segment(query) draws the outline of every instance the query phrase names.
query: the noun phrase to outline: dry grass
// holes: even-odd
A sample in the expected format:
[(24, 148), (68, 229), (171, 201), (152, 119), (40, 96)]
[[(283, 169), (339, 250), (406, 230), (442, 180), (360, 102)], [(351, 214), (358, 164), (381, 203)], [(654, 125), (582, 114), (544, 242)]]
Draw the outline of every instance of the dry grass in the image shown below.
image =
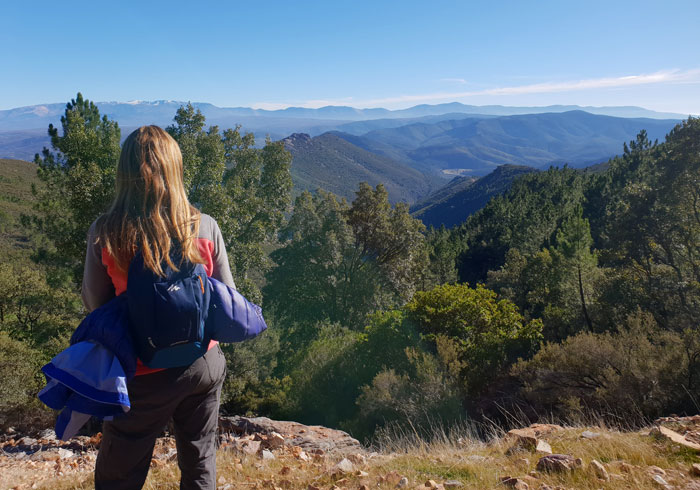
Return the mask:
[[(489, 442), (481, 442), (473, 437), (473, 428), (465, 427), (462, 432), (440, 433), (428, 444), (404, 434), (391, 441), (385, 440), (380, 452), (368, 456), (365, 464), (355, 465), (355, 469), (365, 471), (369, 476), (361, 476), (355, 472), (343, 474), (334, 473), (333, 467), (342, 456), (329, 454), (310, 462), (299, 461), (289, 452), (278, 452), (275, 460), (264, 461), (259, 458), (222, 450), (218, 455), (219, 488), (229, 483), (231, 489), (264, 488), (306, 489), (310, 484), (323, 490), (335, 486), (346, 489), (358, 489), (362, 484), (381, 489), (395, 488), (395, 483), (382, 482), (381, 478), (394, 470), (409, 480), (409, 488), (413, 488), (431, 479), (439, 483), (449, 480), (460, 480), (463, 489), (504, 488), (500, 481), (503, 476), (526, 477), (535, 467), (538, 457), (530, 452), (506, 453), (511, 444), (502, 438), (495, 438)], [(653, 480), (648, 467), (655, 466), (665, 469), (667, 482), (677, 488), (684, 488), (693, 481), (700, 484), (700, 479), (695, 479), (689, 474), (690, 464), (700, 462), (699, 455), (667, 442), (656, 440), (647, 435), (648, 431), (622, 433), (599, 427), (577, 427), (564, 429), (545, 436), (555, 453), (566, 453), (583, 459), (585, 467), (567, 475), (537, 474), (537, 480), (530, 480), (530, 488), (539, 488), (541, 484), (579, 489), (660, 489)], [(151, 469), (145, 489), (178, 489), (179, 470), (174, 462)], [(82, 474), (53, 480), (43, 488), (60, 489), (87, 489), (93, 486), (91, 474)], [(604, 463), (611, 477), (610, 482), (597, 479), (588, 465), (594, 459)], [(601, 434), (593, 439), (584, 439), (580, 435), (585, 429)]]

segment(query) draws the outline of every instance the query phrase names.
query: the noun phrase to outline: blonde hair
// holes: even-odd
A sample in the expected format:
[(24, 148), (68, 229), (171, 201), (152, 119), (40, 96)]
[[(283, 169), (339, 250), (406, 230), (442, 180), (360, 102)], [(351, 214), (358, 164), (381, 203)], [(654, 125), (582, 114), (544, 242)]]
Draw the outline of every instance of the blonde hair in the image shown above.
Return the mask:
[(178, 247), (181, 259), (196, 263), (204, 263), (196, 244), (199, 228), (200, 212), (188, 202), (184, 187), (182, 154), (176, 141), (166, 132), (158, 126), (143, 126), (131, 133), (123, 144), (116, 174), (116, 196), (107, 213), (100, 217), (97, 224), (98, 241), (114, 259), (118, 269), (126, 271), (135, 254), (141, 250), (145, 266), (159, 276), (164, 276), (163, 261), (172, 268), (178, 270), (171, 257), (173, 246)]

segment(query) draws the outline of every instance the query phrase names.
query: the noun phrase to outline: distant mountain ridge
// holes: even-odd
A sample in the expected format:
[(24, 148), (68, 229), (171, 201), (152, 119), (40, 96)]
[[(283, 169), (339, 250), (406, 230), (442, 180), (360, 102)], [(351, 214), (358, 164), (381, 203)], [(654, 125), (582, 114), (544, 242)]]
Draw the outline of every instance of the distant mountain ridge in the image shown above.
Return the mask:
[(295, 133), (282, 140), (286, 148), (293, 156), (291, 171), (295, 192), (305, 190), (314, 191), (320, 187), (352, 202), (360, 182), (367, 182), (374, 187), (381, 182), (386, 188), (391, 202), (404, 201), (410, 203), (424, 197), (443, 184), (439, 179), (429, 177), (410, 167), (383, 156), (374, 154), (356, 146), (332, 133), (326, 133), (312, 138), (309, 134)]
[[(643, 117), (659, 119), (685, 119), (687, 114), (664, 113), (633, 106), (603, 107), (564, 105), (556, 105), (540, 107), (516, 107), (495, 105), (481, 106), (466, 105), (456, 102), (432, 105), (424, 104), (404, 109), (392, 110), (381, 108), (358, 109), (346, 106), (328, 106), (314, 109), (299, 107), (292, 107), (277, 110), (255, 109), (247, 107), (219, 107), (209, 103), (194, 102), (193, 106), (200, 109), (210, 123), (215, 124), (230, 123), (237, 119), (241, 122), (255, 118), (329, 120), (342, 124), (353, 121), (381, 119), (413, 118), (448, 114), (449, 113), (499, 116), (525, 114), (563, 112), (582, 110), (593, 114), (608, 115), (618, 117)], [(145, 124), (170, 124), (177, 108), (188, 103), (186, 101), (158, 100), (156, 101), (104, 102), (96, 103), (102, 113), (126, 126), (137, 126)], [(44, 128), (50, 123), (57, 124), (65, 109), (65, 103), (51, 103), (0, 110), (0, 130), (14, 130)]]
[(491, 117), (471, 117), (427, 123), (422, 122), (370, 131), (362, 135), (335, 133), (348, 141), (367, 150), (411, 165), (424, 172), (442, 172), (455, 169), (459, 173), (478, 176), (487, 174), (500, 164), (525, 165), (540, 168), (567, 163), (575, 167), (582, 167), (601, 162), (621, 153), (623, 143), (635, 138), (640, 130), (645, 129), (651, 139), (662, 139), (680, 121), (643, 118), (622, 118), (592, 114), (582, 111)]

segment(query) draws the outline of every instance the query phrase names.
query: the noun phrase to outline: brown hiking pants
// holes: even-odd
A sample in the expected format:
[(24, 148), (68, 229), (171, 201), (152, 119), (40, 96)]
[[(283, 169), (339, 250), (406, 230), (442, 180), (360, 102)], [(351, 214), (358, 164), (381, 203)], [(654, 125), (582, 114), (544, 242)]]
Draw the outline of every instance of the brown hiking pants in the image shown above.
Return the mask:
[(124, 416), (103, 423), (103, 436), (95, 468), (95, 490), (141, 490), (147, 476), (156, 439), (161, 433), (172, 416), (174, 422), (178, 464), (181, 471), (181, 489), (216, 489), (216, 434), (221, 389), (225, 376), (225, 359), (218, 344), (188, 367), (172, 368), (158, 372), (134, 377), (127, 385), (132, 408)]

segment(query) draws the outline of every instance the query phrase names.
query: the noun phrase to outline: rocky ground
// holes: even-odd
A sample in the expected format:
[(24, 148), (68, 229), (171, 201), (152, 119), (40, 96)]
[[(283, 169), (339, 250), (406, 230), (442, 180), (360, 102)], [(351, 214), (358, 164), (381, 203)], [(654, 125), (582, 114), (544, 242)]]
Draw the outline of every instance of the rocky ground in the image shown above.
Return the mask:
[[(660, 418), (652, 428), (640, 432), (622, 433), (601, 428), (564, 427), (550, 424), (538, 424), (511, 431), (486, 443), (466, 437), (429, 444), (398, 444), (392, 452), (372, 452), (344, 432), (322, 427), (275, 421), (266, 418), (222, 417), (219, 425), (218, 488), (222, 490), (245, 489), (367, 490), (371, 488), (444, 489), (450, 488), (579, 489), (700, 489), (700, 416)], [(67, 442), (57, 440), (51, 429), (32, 434), (19, 434), (10, 429), (0, 437), (0, 490), (40, 488), (48, 489), (91, 488), (93, 468), (100, 442), (100, 434), (92, 437), (82, 436)], [(145, 489), (178, 488), (177, 452), (173, 438), (166, 435), (158, 439)]]

